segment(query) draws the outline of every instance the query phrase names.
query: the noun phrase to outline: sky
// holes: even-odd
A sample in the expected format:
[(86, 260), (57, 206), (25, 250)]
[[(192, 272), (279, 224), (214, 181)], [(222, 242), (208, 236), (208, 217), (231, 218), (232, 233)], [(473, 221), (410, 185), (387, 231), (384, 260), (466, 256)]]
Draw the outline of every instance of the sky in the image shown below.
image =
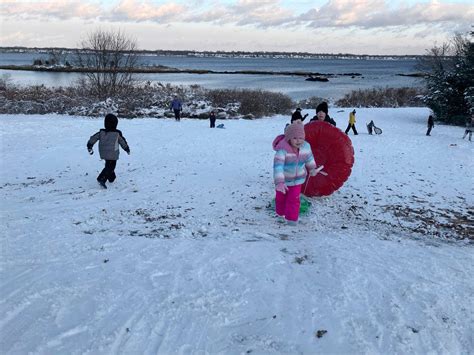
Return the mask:
[(402, 1), (374, 0), (234, 0), (108, 0), (104, 1), (88, 0), (27, 1), (0, 0), (0, 46), (53, 47), (80, 47), (80, 42), (97, 29), (108, 30), (120, 30), (136, 41), (139, 49), (154, 50), (158, 49), (173, 50), (275, 51), (290, 52), (373, 54), (403, 55), (408, 54), (425, 54), (427, 49), (450, 40), (455, 33), (466, 33), (474, 28), (474, 5), (472, 1), (463, 0), (437, 1), (408, 0)]

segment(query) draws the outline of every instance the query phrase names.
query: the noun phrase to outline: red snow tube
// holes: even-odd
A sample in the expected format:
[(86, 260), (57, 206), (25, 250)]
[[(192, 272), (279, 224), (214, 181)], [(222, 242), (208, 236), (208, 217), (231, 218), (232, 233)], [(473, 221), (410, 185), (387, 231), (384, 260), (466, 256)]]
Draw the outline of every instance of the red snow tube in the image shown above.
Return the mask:
[(324, 165), (323, 171), (327, 172), (327, 176), (319, 174), (313, 177), (308, 175), (302, 190), (305, 196), (326, 196), (331, 194), (342, 186), (351, 174), (351, 170), (354, 163), (354, 152), (351, 141), (348, 136), (339, 129), (326, 122), (320, 121), (315, 121), (305, 125), (305, 140), (310, 144), (317, 166)]

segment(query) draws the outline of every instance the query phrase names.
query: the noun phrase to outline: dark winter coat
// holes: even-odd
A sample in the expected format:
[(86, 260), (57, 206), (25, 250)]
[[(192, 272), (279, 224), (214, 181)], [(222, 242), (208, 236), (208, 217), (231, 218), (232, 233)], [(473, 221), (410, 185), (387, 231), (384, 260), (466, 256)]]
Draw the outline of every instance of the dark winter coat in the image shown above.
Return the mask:
[(173, 110), (180, 110), (178, 111), (182, 110), (182, 105), (180, 100), (176, 98), (175, 100), (174, 98), (170, 105), (170, 108)]
[(430, 115), (428, 119), (428, 127), (434, 127), (434, 120), (433, 116)]
[(334, 126), (336, 126), (336, 124), (335, 120), (330, 117), (331, 116), (327, 115), (326, 116), (324, 121), (329, 123)]
[(98, 132), (91, 136), (87, 143), (87, 148), (91, 149), (98, 140), (99, 142), (99, 150), (100, 158), (106, 160), (119, 160), (119, 144), (128, 154), (130, 150), (125, 138), (123, 136), (121, 131), (116, 129), (118, 122), (118, 118), (114, 115), (108, 114), (105, 118), (104, 123), (105, 129), (102, 129)]
[(474, 121), (472, 120), (466, 123), (466, 130), (467, 132), (471, 132), (474, 131)]
[(297, 120), (301, 120), (303, 123), (304, 119), (309, 115), (307, 114), (306, 113), (303, 117), (300, 110), (296, 110), (292, 115), (291, 119), (291, 123), (292, 123)]
[[(328, 115), (327, 114), (324, 120), (324, 122), (330, 123), (331, 125), (336, 126), (336, 124), (335, 120), (334, 120)], [(318, 117), (316, 116), (315, 116), (309, 121), (311, 122), (318, 121)]]

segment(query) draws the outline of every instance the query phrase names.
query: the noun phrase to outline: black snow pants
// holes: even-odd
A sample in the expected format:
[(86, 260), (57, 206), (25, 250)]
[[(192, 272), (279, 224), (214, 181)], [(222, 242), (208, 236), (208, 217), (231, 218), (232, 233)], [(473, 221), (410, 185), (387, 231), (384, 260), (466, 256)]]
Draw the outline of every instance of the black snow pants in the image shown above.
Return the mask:
[(358, 135), (358, 133), (355, 127), (355, 124), (351, 124), (349, 123), (345, 131), (345, 132), (347, 135), (349, 131), (352, 127), (352, 129), (355, 135)]
[(180, 121), (181, 115), (180, 117), (181, 110), (177, 109), (174, 109), (175, 120), (178, 121)]
[(426, 135), (429, 136), (430, 136), (431, 131), (433, 127), (432, 125), (429, 125), (428, 128)]
[(97, 178), (97, 180), (105, 183), (107, 181), (112, 182), (116, 179), (116, 175), (114, 171), (116, 166), (117, 161), (115, 160), (106, 160), (104, 169), (101, 172)]

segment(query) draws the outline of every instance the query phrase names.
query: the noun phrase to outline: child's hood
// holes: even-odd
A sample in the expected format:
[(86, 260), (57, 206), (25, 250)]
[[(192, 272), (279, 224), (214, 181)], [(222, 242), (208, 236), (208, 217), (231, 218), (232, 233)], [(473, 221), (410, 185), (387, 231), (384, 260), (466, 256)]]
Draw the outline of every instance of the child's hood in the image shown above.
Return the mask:
[(281, 150), (285, 150), (288, 152), (293, 152), (293, 150), (289, 143), (286, 141), (285, 136), (285, 135), (281, 134), (283, 135), (278, 135), (274, 140), (272, 144), (275, 151)]
[(106, 130), (107, 131), (111, 131), (116, 130), (118, 123), (118, 119), (115, 115), (111, 114), (107, 114), (105, 117), (104, 122), (104, 126)]

